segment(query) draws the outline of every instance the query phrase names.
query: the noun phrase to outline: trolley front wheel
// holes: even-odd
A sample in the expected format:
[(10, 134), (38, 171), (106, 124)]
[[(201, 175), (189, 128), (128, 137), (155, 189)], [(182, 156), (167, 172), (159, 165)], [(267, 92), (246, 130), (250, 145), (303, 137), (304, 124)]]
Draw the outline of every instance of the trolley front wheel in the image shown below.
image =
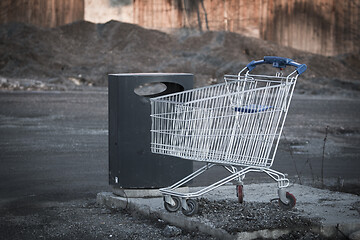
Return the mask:
[(237, 185), (236, 188), (236, 193), (238, 198), (238, 202), (241, 203), (243, 203), (244, 194), (243, 191), (243, 185)]
[(296, 199), (293, 194), (292, 194), (288, 192), (286, 192), (286, 197), (288, 201), (288, 203), (286, 203), (282, 202), (280, 198), (279, 199), (279, 206), (284, 209), (288, 210), (293, 208), (294, 207), (296, 203)]
[(174, 202), (174, 205), (170, 205), (172, 204), (166, 202), (164, 198), (164, 205), (165, 209), (169, 212), (175, 212), (179, 210), (181, 206), (181, 201), (179, 197), (173, 196), (171, 197)]
[(198, 212), (198, 205), (197, 201), (196, 201), (193, 199), (188, 199), (187, 198), (186, 203), (188, 207), (188, 208), (186, 211), (183, 207), (182, 209), (182, 213), (186, 216), (192, 216)]

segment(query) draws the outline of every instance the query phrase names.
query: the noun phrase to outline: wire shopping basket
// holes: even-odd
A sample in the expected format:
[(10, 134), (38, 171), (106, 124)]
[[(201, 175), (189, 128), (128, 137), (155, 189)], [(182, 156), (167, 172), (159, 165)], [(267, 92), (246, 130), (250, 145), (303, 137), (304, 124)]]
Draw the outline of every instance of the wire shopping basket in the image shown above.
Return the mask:
[[(278, 183), (279, 204), (286, 208), (292, 208), (295, 204), (296, 200), (294, 196), (283, 189), (289, 185), (289, 181), (284, 174), (271, 169), (273, 163), (288, 110), (298, 76), (306, 70), (306, 65), (297, 63), (288, 58), (274, 57), (264, 57), (264, 60), (250, 62), (238, 75), (225, 75), (224, 83), (163, 96), (151, 99), (151, 116), (152, 120), (151, 137), (151, 149), (153, 153), (174, 156), (189, 160), (204, 162), (206, 165), (168, 188), (159, 189), (164, 196), (164, 206), (169, 212), (174, 212), (182, 208), (184, 215), (191, 216), (197, 212), (198, 206), (195, 198), (229, 182), (236, 180), (237, 184), (237, 191), (239, 202), (243, 202), (242, 182), (247, 172), (265, 172)], [(229, 176), (196, 192), (190, 193), (180, 193), (175, 190), (215, 165), (221, 165), (230, 172)], [(286, 77), (279, 72), (274, 75), (257, 75), (249, 73), (259, 64), (271, 64), (277, 68), (284, 68), (289, 65), (297, 68)]]

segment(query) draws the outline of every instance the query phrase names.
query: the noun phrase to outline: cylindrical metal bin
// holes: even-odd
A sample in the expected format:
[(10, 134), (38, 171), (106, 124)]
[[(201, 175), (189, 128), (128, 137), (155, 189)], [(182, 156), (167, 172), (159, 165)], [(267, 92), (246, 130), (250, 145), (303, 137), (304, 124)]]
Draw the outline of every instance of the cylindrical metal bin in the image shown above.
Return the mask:
[(109, 74), (108, 79), (109, 129), (109, 183), (113, 186), (124, 189), (158, 188), (168, 186), (172, 184), (192, 172), (193, 168), (192, 161), (186, 161), (173, 157), (160, 155), (151, 153), (150, 146), (150, 131), (151, 127), (150, 108), (150, 98), (153, 97), (190, 89), (193, 87), (193, 75), (181, 73), (141, 73), (129, 74)]

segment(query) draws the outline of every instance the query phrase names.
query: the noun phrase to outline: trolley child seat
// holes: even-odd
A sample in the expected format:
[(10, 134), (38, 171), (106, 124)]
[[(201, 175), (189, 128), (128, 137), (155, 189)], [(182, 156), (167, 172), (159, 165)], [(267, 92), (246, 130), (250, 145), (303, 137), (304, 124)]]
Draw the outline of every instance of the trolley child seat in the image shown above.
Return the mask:
[[(175, 156), (181, 158), (195, 161), (206, 162), (205, 166), (192, 173), (171, 186), (159, 190), (164, 196), (164, 205), (167, 211), (174, 212), (182, 208), (182, 212), (187, 216), (191, 216), (197, 212), (198, 204), (194, 199), (218, 187), (235, 180), (239, 203), (243, 201), (242, 182), (247, 172), (264, 172), (278, 183), (279, 205), (285, 208), (293, 208), (297, 199), (284, 189), (289, 186), (289, 181), (283, 173), (271, 169), (298, 76), (302, 74), (308, 67), (304, 64), (299, 64), (288, 58), (265, 56), (263, 60), (252, 61), (236, 75), (225, 75), (223, 83), (167, 95), (153, 98), (151, 100), (151, 149), (152, 153)], [(222, 165), (230, 174), (226, 177), (196, 192), (182, 193), (175, 191), (177, 189), (215, 165)], [(289, 65), (297, 68), (285, 77), (280, 71), (273, 75), (255, 75), (250, 72), (259, 64), (272, 64), (273, 67), (282, 69)]]

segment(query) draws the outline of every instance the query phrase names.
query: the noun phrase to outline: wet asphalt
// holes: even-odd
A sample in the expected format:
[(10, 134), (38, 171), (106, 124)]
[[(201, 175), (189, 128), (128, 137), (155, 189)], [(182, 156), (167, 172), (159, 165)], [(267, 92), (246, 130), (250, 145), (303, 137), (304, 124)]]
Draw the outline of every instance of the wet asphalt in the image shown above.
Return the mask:
[[(0, 204), (22, 198), (34, 196), (40, 196), (58, 201), (74, 200), (92, 196), (99, 192), (112, 190), (108, 184), (108, 118), (107, 89), (100, 88), (91, 91), (57, 92), (0, 92)], [(298, 182), (313, 182), (321, 180), (322, 172), (325, 180), (341, 184), (349, 182), (360, 184), (360, 146), (360, 99), (331, 96), (326, 97), (302, 95), (295, 95), (285, 125), (283, 138), (280, 143), (279, 150), (274, 162), (273, 169), (288, 173), (290, 178)], [(194, 181), (192, 185), (204, 185), (223, 175), (225, 171), (221, 168), (210, 170), (207, 176), (201, 177)], [(245, 177), (245, 183), (267, 181), (268, 177), (257, 174), (250, 175)], [(196, 161), (193, 168), (197, 168), (201, 165)]]

